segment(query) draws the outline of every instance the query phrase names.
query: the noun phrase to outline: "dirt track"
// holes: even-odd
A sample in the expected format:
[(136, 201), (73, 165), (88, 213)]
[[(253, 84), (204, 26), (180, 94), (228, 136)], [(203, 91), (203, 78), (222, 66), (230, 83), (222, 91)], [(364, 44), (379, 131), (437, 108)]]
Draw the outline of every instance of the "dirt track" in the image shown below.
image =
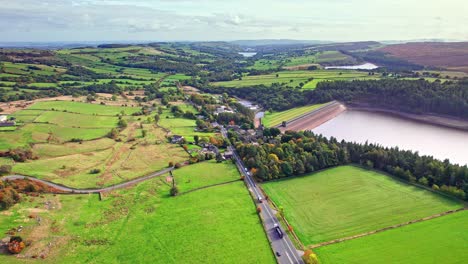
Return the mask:
[(279, 127), (282, 132), (289, 130), (298, 131), (311, 130), (330, 120), (334, 118), (346, 110), (346, 107), (342, 104), (336, 101), (328, 104), (303, 115), (300, 117), (287, 122), (287, 127)]

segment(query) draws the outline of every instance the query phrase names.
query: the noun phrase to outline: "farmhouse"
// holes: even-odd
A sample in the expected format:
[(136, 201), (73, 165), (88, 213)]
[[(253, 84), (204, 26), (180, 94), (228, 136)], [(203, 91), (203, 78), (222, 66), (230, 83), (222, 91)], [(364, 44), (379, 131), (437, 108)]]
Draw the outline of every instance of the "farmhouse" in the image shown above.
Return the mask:
[(223, 156), (224, 156), (225, 159), (231, 159), (233, 156), (233, 152), (231, 151), (225, 151)]
[(15, 125), (15, 121), (11, 120), (12, 121), (8, 121), (8, 117), (5, 115), (0, 115), (0, 127), (13, 126)]
[(183, 142), (184, 141), (184, 137), (179, 135), (174, 135), (173, 137), (172, 135), (171, 142), (173, 144), (178, 144)]

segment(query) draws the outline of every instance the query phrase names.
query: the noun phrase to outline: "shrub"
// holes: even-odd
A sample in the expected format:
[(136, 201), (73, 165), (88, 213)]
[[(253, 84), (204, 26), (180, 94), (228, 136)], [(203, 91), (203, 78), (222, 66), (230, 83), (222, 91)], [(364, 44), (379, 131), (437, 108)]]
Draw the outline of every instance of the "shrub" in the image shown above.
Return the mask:
[(171, 187), (170, 191), (170, 195), (173, 196), (177, 196), (179, 192), (179, 190), (177, 186), (172, 186), (174, 187)]
[(8, 244), (8, 251), (13, 254), (17, 254), (21, 252), (25, 247), (25, 243), (24, 243), (22, 238), (18, 236), (14, 236), (10, 238), (10, 242)]
[(97, 174), (101, 172), (101, 170), (99, 169), (95, 169), (97, 168), (90, 170), (90, 172), (88, 173), (93, 174)]
[(0, 168), (0, 175), (4, 175), (9, 174), (11, 173), (12, 167), (11, 165), (1, 165)]

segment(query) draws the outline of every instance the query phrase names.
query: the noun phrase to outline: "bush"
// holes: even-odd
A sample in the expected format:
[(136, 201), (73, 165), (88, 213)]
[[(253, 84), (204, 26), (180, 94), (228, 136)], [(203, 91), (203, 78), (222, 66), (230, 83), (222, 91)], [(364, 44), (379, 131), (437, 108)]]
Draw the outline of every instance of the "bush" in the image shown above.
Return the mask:
[(179, 190), (177, 186), (173, 186), (170, 190), (170, 195), (173, 196), (177, 196), (179, 192)]
[(1, 165), (0, 168), (0, 175), (6, 175), (11, 173), (12, 167), (11, 165)]
[(101, 170), (99, 169), (92, 169), (92, 171), (91, 169), (89, 173), (92, 174), (97, 174), (101, 172)]
[(21, 252), (25, 247), (25, 243), (24, 243), (22, 238), (18, 236), (14, 236), (10, 238), (10, 242), (8, 244), (8, 251), (13, 254), (17, 254)]

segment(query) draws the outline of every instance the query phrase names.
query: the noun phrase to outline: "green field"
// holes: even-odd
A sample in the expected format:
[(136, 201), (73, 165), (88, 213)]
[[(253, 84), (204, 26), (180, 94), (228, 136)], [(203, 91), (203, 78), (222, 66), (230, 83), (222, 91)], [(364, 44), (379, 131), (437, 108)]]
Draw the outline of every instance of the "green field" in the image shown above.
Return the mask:
[(369, 76), (367, 72), (363, 72), (348, 70), (344, 70), (340, 71), (336, 70), (316, 70), (314, 71), (282, 71), (270, 74), (247, 76), (242, 77), (242, 80), (237, 80), (221, 82), (215, 82), (212, 84), (216, 86), (233, 87), (242, 87), (258, 85), (270, 85), (274, 83), (278, 83), (293, 88), (298, 86), (302, 83), (304, 89), (314, 89), (319, 81), (340, 80), (367, 79), (374, 79), (379, 77), (377, 75)]
[(290, 109), (285, 111), (277, 112), (269, 113), (271, 112), (265, 112), (265, 115), (263, 119), (262, 117), (262, 124), (267, 127), (272, 127), (280, 124), (284, 121), (287, 121), (304, 114), (314, 110), (324, 105), (325, 104), (318, 104), (314, 105), (311, 105), (300, 107)]
[(376, 234), (315, 249), (322, 264), (330, 263), (355, 264), (365, 263), (384, 264), (397, 263), (408, 264), (442, 263), (447, 264), (468, 263), (468, 211), (465, 211), (422, 222), (417, 223)]
[(74, 113), (79, 113), (91, 115), (115, 115), (119, 114), (123, 111), (125, 115), (129, 115), (141, 110), (139, 108), (131, 107), (106, 106), (104, 105), (83, 103), (79, 102), (57, 101), (45, 101), (43, 102), (38, 102), (29, 107), (28, 109), (35, 110), (52, 110), (52, 109), (60, 111), (66, 111)]
[[(32, 240), (32, 244), (24, 250), (23, 254), (34, 255), (46, 252), (46, 261), (50, 263), (276, 263), (250, 195), (241, 181), (219, 186), (211, 187), (175, 197), (169, 196), (169, 186), (164, 177), (145, 182), (131, 188), (105, 194), (103, 201), (99, 201), (97, 195), (46, 195), (42, 198), (27, 199), (0, 215), (0, 229), (3, 233), (10, 228), (24, 225), (23, 238)], [(0, 263), (29, 263), (32, 259), (20, 259), (10, 255), (0, 254)], [(216, 171), (220, 174), (230, 174), (235, 166), (214, 164)], [(40, 225), (33, 219), (27, 218), (31, 213), (43, 218)], [(47, 200), (52, 207), (44, 206)], [(204, 180), (198, 180), (202, 186)], [(52, 246), (47, 246), (50, 241)]]
[(341, 166), (305, 176), (262, 184), (263, 188), (276, 204), (284, 207), (286, 217), (304, 245), (309, 245), (355, 235), (436, 214), (442, 212), (463, 207), (461, 203), (444, 197), (421, 188), (409, 185), (377, 172), (364, 169), (353, 166)]
[[(233, 167), (231, 162), (218, 163), (214, 160), (199, 163), (179, 169), (173, 173), (180, 192), (184, 192), (188, 191), (205, 186), (223, 183), (232, 181), (240, 179), (238, 170), (234, 165)], [(221, 169), (222, 173), (219, 173)]]

